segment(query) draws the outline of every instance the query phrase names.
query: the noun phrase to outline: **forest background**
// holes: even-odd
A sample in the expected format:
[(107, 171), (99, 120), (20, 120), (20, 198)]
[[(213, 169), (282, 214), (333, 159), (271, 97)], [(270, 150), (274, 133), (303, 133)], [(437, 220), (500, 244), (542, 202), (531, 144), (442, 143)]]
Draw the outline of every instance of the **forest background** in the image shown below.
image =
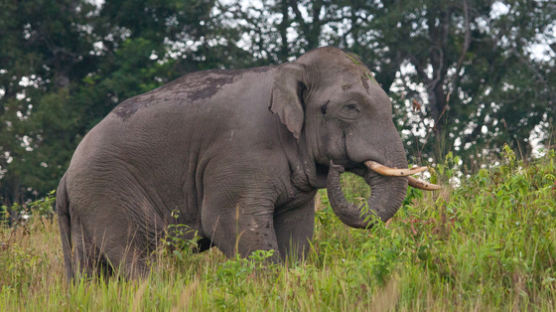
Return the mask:
[(497, 163), (489, 155), (498, 155), (505, 142), (524, 160), (539, 156), (553, 144), (556, 89), (556, 3), (549, 1), (410, 0), (358, 1), (324, 0), (309, 1), (279, 0), (275, 1), (155, 0), (87, 1), (83, 0), (35, 1), (3, 0), (0, 4), (0, 204), (5, 208), (41, 198), (56, 187), (77, 145), (86, 133), (120, 102), (130, 97), (150, 90), (187, 73), (215, 68), (228, 69), (281, 64), (319, 46), (332, 45), (358, 54), (393, 101), (395, 120), (403, 139), (411, 163), (426, 165), (443, 160), (449, 151), (458, 156), (458, 173), (452, 182), (485, 166)]

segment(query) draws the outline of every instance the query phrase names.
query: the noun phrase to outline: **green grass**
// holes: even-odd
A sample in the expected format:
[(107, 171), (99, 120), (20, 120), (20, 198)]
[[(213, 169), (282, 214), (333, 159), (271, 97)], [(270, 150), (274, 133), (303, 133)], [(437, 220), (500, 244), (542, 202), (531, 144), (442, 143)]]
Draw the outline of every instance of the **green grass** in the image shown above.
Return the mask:
[[(193, 254), (187, 250), (179, 250), (173, 253), (161, 250), (149, 277), (143, 280), (108, 279), (82, 279), (70, 285), (65, 284), (57, 222), (38, 216), (14, 231), (5, 227), (0, 230), (0, 311), (24, 310), (39, 311), (199, 311), (341, 311), (370, 310), (429, 311), (556, 310), (556, 226), (555, 153), (551, 150), (546, 157), (526, 166), (516, 161), (512, 153), (508, 151), (500, 167), (482, 170), (462, 183), (463, 187), (424, 194), (413, 190), (404, 206), (388, 224), (381, 224), (370, 230), (355, 230), (341, 224), (329, 207), (325, 191), (319, 193), (312, 251), (304, 262), (285, 266), (264, 264), (268, 253), (258, 252), (249, 259), (226, 259), (216, 248), (202, 254)], [(358, 177), (344, 175), (344, 187), (348, 198), (356, 202), (368, 195), (369, 190)], [(436, 172), (447, 173), (446, 167), (438, 166)]]

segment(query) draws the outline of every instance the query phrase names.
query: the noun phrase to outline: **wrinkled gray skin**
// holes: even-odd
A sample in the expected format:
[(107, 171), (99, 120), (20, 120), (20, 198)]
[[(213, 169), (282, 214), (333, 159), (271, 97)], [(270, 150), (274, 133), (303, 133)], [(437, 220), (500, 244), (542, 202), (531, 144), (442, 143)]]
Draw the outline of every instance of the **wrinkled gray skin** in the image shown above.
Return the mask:
[[(371, 213), (386, 221), (396, 212), (406, 194), (407, 178), (378, 176), (362, 166), (364, 161), (373, 160), (391, 167), (408, 168), (403, 146), (392, 120), (391, 105), (387, 96), (357, 59), (336, 48), (320, 48), (307, 53), (294, 62), (274, 67), (265, 67), (236, 71), (206, 71), (189, 74), (157, 89), (124, 101), (86, 135), (76, 150), (69, 167), (58, 187), (57, 206), (67, 273), (70, 278), (77, 272), (94, 273), (99, 268), (120, 268), (128, 277), (147, 273), (147, 260), (170, 223), (186, 224), (191, 230), (183, 239), (191, 239), (195, 230), (200, 237), (199, 251), (215, 245), (229, 257), (237, 253), (245, 257), (256, 249), (275, 250), (275, 261), (290, 255), (302, 257), (313, 234), (314, 220), (314, 197), (317, 189), (327, 187), (334, 211), (345, 224), (366, 229)], [(340, 187), (339, 176), (344, 169), (363, 176), (373, 189), (367, 213), (346, 202)]]

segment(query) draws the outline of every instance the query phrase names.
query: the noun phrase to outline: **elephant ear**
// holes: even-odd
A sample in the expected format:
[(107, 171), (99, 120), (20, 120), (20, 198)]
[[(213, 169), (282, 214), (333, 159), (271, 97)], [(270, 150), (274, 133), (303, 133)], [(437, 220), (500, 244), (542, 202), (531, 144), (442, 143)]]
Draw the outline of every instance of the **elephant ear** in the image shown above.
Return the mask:
[(303, 126), (304, 121), (303, 92), (307, 87), (304, 81), (305, 69), (302, 64), (292, 63), (288, 63), (279, 66), (275, 74), (272, 89), (269, 109), (279, 116), (280, 120), (294, 136), (297, 139), (299, 139)]

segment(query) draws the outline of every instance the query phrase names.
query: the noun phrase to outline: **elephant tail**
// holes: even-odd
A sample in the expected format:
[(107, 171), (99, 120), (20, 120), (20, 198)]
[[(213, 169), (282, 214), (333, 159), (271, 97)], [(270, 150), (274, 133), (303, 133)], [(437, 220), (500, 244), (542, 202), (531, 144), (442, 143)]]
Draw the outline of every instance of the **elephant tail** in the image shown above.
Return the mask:
[(69, 282), (73, 277), (73, 273), (71, 259), (72, 248), (71, 243), (71, 228), (70, 221), (69, 200), (67, 192), (66, 183), (66, 175), (64, 175), (61, 180), (58, 186), (56, 193), (56, 201), (55, 203), (58, 216), (58, 221), (60, 229), (61, 239), (64, 258), (66, 275)]

